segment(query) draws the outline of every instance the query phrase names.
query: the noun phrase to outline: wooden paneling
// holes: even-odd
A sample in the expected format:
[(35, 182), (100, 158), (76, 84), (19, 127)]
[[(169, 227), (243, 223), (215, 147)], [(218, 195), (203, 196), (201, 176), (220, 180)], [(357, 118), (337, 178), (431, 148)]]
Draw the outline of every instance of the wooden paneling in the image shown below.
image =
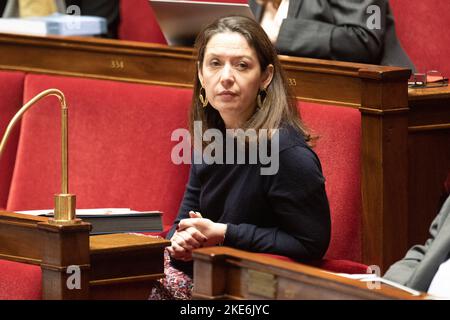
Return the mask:
[(408, 200), (409, 206), (408, 239), (409, 245), (423, 243), (429, 236), (428, 227), (438, 212), (443, 200), (443, 184), (450, 171), (450, 87), (441, 87), (433, 88), (410, 90), (409, 95), (409, 103), (408, 144)]
[(76, 38), (42, 37), (23, 36), (0, 34), (0, 68), (4, 69), (51, 74), (55, 74), (134, 82), (152, 84), (185, 87), (191, 87), (193, 76), (194, 65), (192, 50), (180, 48), (174, 50), (165, 46), (154, 44), (141, 44), (130, 42), (101, 39)]
[(163, 262), (164, 248), (170, 244), (169, 241), (156, 237), (141, 236), (133, 234), (109, 234), (111, 235), (90, 236), (90, 261), (91, 265), (90, 280), (90, 299), (148, 299), (155, 280), (162, 278), (164, 275), (164, 267)]
[(40, 217), (29, 217), (29, 219), (20, 214), (10, 213), (0, 211), (0, 259), (4, 259), (19, 262), (39, 265), (42, 260), (42, 256), (43, 234), (38, 229), (38, 223), (47, 221), (48, 218)]

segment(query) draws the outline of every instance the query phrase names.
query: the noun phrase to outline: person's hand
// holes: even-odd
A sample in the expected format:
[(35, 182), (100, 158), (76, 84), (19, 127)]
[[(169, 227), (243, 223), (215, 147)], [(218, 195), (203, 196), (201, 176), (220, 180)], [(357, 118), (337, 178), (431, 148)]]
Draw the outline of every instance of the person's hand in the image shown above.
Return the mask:
[(168, 251), (172, 258), (185, 261), (189, 261), (192, 260), (192, 250), (203, 246), (207, 242), (207, 238), (200, 232), (196, 228), (192, 227), (188, 227), (183, 230), (177, 230), (174, 234), (170, 240), (171, 242), (171, 246), (167, 248)]
[(191, 211), (189, 214), (190, 218), (181, 220), (177, 227), (179, 232), (190, 228), (194, 228), (207, 238), (207, 240), (204, 246), (211, 246), (216, 245), (223, 242), (225, 236), (227, 225), (222, 223), (216, 223), (208, 219), (202, 217), (200, 213)]
[[(188, 228), (185, 230), (178, 230), (179, 228), (177, 225), (177, 230), (174, 234), (170, 240), (171, 242), (171, 246), (167, 248), (168, 251), (172, 258), (179, 260), (186, 261), (192, 261), (192, 250), (199, 247), (202, 247), (207, 240), (207, 238), (197, 230), (194, 228)], [(202, 218), (201, 214), (199, 212), (189, 211), (190, 217)]]

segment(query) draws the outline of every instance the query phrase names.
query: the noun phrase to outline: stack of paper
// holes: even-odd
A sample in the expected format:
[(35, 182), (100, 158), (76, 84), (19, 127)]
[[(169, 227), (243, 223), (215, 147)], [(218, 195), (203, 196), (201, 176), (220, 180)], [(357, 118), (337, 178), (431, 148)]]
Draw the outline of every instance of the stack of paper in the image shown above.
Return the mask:
[(378, 282), (383, 283), (396, 288), (407, 292), (414, 296), (418, 296), (421, 295), (421, 292), (415, 290), (394, 282), (383, 278), (378, 276), (375, 274), (351, 274), (337, 273), (337, 275), (347, 278), (352, 279), (358, 280), (364, 282), (370, 282), (374, 283)]
[[(92, 226), (91, 234), (119, 233), (140, 232), (153, 232), (158, 233), (162, 231), (162, 212), (158, 211), (135, 211), (128, 208), (96, 208), (94, 209), (76, 209), (76, 217), (81, 219), (85, 222), (89, 222)], [(53, 217), (53, 209), (47, 209), (44, 210), (14, 211), (18, 213), (38, 216)]]
[(74, 36), (97, 35), (107, 33), (107, 23), (105, 18), (93, 16), (83, 16), (71, 15), (56, 14), (43, 17), (17, 18), (0, 18), (0, 33), (30, 34), (31, 35), (59, 35)]

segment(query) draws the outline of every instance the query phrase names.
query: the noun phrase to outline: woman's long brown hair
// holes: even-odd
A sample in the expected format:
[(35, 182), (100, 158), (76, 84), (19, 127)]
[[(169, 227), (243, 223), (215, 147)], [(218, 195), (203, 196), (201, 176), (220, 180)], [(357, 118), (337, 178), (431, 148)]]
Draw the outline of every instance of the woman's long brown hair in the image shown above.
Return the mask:
[(189, 127), (193, 138), (194, 134), (194, 121), (202, 121), (202, 126), (203, 132), (210, 128), (215, 128), (224, 130), (225, 126), (219, 112), (209, 105), (203, 109), (198, 97), (199, 97), (201, 86), (198, 76), (198, 68), (202, 68), (206, 47), (210, 39), (215, 35), (220, 33), (233, 32), (238, 33), (246, 39), (250, 47), (254, 49), (257, 55), (262, 73), (271, 63), (274, 67), (274, 74), (271, 82), (267, 89), (267, 94), (263, 103), (263, 107), (258, 109), (254, 114), (244, 125), (243, 130), (250, 129), (255, 129), (257, 133), (261, 129), (267, 129), (269, 132), (274, 129), (278, 129), (283, 124), (288, 124), (295, 128), (304, 136), (305, 140), (309, 143), (311, 139), (307, 129), (301, 120), (297, 108), (296, 101), (292, 94), (283, 71), (275, 48), (264, 31), (257, 22), (249, 18), (241, 16), (228, 16), (217, 20), (203, 29), (197, 37), (195, 44), (197, 62), (193, 96), (190, 114), (190, 122)]

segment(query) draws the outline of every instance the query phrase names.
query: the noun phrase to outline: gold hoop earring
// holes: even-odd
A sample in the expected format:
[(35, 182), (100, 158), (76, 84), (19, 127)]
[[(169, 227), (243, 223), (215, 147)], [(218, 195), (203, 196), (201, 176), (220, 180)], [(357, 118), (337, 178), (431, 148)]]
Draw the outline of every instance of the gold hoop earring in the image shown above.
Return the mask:
[[(200, 89), (199, 95), (199, 99), (202, 106), (204, 109), (208, 104), (208, 100), (206, 96), (206, 91), (204, 87), (202, 86)], [(202, 89), (205, 93), (205, 95), (203, 98)]]
[(267, 95), (267, 91), (264, 87), (263, 89), (260, 89), (257, 96), (257, 103), (258, 109), (262, 109), (264, 106), (264, 102), (266, 99)]

